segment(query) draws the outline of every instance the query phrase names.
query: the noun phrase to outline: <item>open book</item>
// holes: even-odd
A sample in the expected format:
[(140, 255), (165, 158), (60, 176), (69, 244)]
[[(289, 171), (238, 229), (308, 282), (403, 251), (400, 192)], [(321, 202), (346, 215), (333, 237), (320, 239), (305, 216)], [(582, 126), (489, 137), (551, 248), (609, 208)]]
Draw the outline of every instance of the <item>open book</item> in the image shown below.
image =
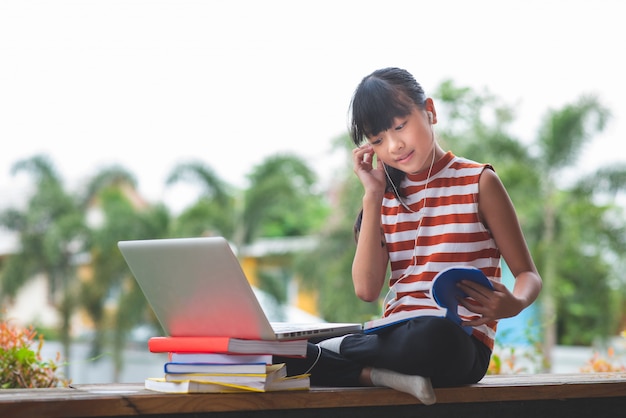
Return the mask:
[[(432, 283), (431, 296), (438, 305), (446, 310), (445, 317), (460, 325), (462, 321), (458, 313), (458, 298), (463, 298), (468, 296), (456, 285), (463, 280), (470, 280), (488, 288), (493, 290), (493, 285), (480, 269), (469, 266), (455, 266), (440, 271), (434, 278)], [(365, 333), (372, 333), (395, 324), (407, 321), (417, 316), (415, 312), (408, 311), (404, 311), (382, 318), (366, 322), (363, 328)], [(472, 332), (471, 327), (463, 327), (468, 334)]]

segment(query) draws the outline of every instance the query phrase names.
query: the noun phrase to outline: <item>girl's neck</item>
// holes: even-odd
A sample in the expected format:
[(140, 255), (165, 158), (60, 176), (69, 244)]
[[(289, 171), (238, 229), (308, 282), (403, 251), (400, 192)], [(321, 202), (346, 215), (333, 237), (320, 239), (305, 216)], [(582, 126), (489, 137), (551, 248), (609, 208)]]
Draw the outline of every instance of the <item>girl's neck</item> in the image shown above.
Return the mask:
[(408, 175), (414, 177), (414, 176), (421, 177), (422, 175), (426, 175), (427, 172), (433, 168), (433, 165), (436, 165), (439, 160), (445, 156), (445, 151), (438, 145), (440, 144), (435, 143), (433, 148), (431, 152), (426, 159), (424, 166), (419, 170), (415, 172), (409, 173), (405, 173)]

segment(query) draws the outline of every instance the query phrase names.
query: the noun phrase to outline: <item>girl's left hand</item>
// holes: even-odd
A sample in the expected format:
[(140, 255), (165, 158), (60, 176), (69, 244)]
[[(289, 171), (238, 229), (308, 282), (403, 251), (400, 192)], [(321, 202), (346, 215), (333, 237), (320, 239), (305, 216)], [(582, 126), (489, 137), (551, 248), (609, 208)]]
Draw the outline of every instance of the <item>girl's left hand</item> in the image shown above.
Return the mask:
[(468, 295), (467, 297), (458, 299), (460, 304), (470, 311), (480, 315), (479, 318), (469, 321), (463, 321), (462, 326), (479, 326), (496, 320), (515, 316), (520, 313), (523, 308), (523, 303), (514, 296), (503, 283), (492, 281), (493, 290), (471, 281), (462, 280), (458, 285), (460, 289)]

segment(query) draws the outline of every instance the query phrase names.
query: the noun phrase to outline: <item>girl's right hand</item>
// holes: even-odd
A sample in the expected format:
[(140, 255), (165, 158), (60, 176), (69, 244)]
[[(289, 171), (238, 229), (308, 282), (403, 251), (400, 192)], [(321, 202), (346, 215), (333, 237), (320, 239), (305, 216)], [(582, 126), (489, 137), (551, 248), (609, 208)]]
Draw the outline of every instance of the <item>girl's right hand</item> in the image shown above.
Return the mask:
[(389, 259), (381, 226), (381, 207), (386, 187), (386, 175), (383, 167), (383, 163), (376, 155), (369, 143), (353, 150), (353, 161), (354, 171), (364, 187), (364, 194), (362, 200), (362, 215), (360, 227), (357, 237), (357, 246), (352, 266), (352, 278), (356, 296), (367, 302), (373, 302), (379, 298), (381, 290), (385, 283), (388, 264)]
[(378, 160), (374, 165), (375, 153), (371, 145), (367, 144), (353, 150), (353, 168), (356, 175), (357, 175), (364, 187), (366, 192), (380, 193), (381, 197), (384, 193), (386, 185), (386, 177), (382, 162)]

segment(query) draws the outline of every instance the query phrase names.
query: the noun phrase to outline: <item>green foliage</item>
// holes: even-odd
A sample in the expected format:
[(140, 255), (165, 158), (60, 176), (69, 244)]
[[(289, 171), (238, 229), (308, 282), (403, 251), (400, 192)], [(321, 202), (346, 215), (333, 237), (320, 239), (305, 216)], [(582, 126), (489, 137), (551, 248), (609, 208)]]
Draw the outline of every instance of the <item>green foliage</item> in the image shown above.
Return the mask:
[[(605, 178), (606, 173), (599, 171), (571, 186), (563, 184), (562, 175), (565, 169), (577, 161), (587, 142), (604, 129), (610, 113), (595, 96), (582, 96), (579, 100), (560, 109), (548, 111), (538, 131), (534, 168), (542, 173), (542, 181), (537, 196), (542, 205), (542, 224), (537, 244), (537, 265), (544, 279), (541, 301), (544, 317), (558, 319), (549, 323), (545, 330), (545, 352), (550, 352), (552, 342), (591, 344), (594, 334), (605, 337), (616, 332), (616, 322), (610, 310), (613, 290), (609, 285), (616, 260), (622, 258), (623, 242), (615, 241), (613, 229), (624, 230), (624, 217), (609, 219), (612, 205), (602, 206), (597, 203), (604, 192), (601, 188), (588, 187), (589, 178)], [(624, 190), (626, 184), (618, 185), (611, 181), (614, 192)], [(611, 171), (618, 178), (622, 178), (626, 172)]]
[(291, 279), (290, 274), (290, 265), (286, 265), (281, 268), (275, 268), (271, 272), (266, 270), (258, 272), (259, 288), (264, 290), (267, 294), (273, 298), (278, 305), (282, 305), (286, 303), (288, 298), (288, 286)]
[[(588, 201), (574, 200), (560, 207), (558, 219), (558, 234), (564, 241), (559, 247), (560, 253), (555, 255), (561, 259), (557, 271), (559, 282), (555, 296), (558, 308), (557, 315), (557, 330), (560, 342), (566, 345), (590, 345), (598, 337), (605, 338), (614, 333), (619, 326), (619, 318), (613, 315), (614, 310), (611, 301), (612, 290), (610, 284), (611, 269), (602, 251), (601, 241), (607, 228), (605, 221), (608, 208), (595, 205)], [(591, 246), (586, 244), (595, 240), (597, 245)]]
[(323, 318), (333, 322), (363, 322), (381, 314), (381, 305), (377, 303), (367, 303), (359, 300), (355, 295), (351, 277), (351, 267), (354, 254), (354, 241), (351, 227), (347, 229), (340, 229), (325, 232), (321, 236), (319, 246), (313, 251), (300, 255), (296, 269), (304, 279), (303, 287), (317, 293), (318, 308)]
[(198, 162), (182, 164), (176, 167), (168, 179), (168, 184), (184, 181), (196, 182), (203, 192), (196, 202), (184, 210), (176, 221), (171, 233), (176, 236), (222, 235), (240, 246), (249, 243), (260, 237), (272, 237), (301, 236), (310, 234), (322, 225), (327, 215), (327, 209), (323, 198), (315, 191), (316, 175), (301, 158), (291, 155), (276, 155), (268, 158), (253, 168), (248, 176), (249, 186), (241, 195), (237, 189), (225, 183), (208, 167)]
[(173, 236), (182, 237), (195, 237), (209, 235), (217, 235), (226, 237), (228, 239), (233, 239), (235, 231), (234, 212), (232, 208), (226, 208), (218, 204), (215, 200), (202, 196), (194, 203), (180, 214), (175, 221), (173, 232)]
[(190, 182), (198, 184), (202, 191), (200, 196), (196, 202), (182, 212), (172, 227), (172, 236), (187, 237), (210, 235), (220, 235), (232, 240), (235, 236), (236, 226), (239, 220), (235, 193), (235, 189), (219, 178), (213, 169), (200, 162), (195, 161), (177, 165), (172, 171), (167, 180), (168, 185), (183, 182)]
[(538, 143), (540, 148), (540, 157), (544, 167), (553, 170), (569, 166), (575, 163), (580, 155), (582, 147), (593, 135), (603, 130), (610, 116), (610, 112), (603, 106), (595, 96), (586, 95), (579, 98), (576, 103), (568, 104), (561, 109), (548, 111), (539, 131)]
[(323, 200), (313, 190), (316, 180), (316, 175), (301, 158), (290, 155), (278, 155), (267, 158), (262, 164), (256, 165), (248, 176), (250, 184), (244, 195), (243, 222), (245, 226), (243, 233), (243, 243), (249, 243), (259, 237), (294, 236), (302, 236), (310, 233), (321, 224), (326, 214), (323, 208)]
[(319, 245), (313, 251), (299, 255), (296, 264), (296, 270), (303, 279), (303, 287), (317, 293), (318, 308), (323, 318), (330, 321), (343, 322), (348, 321), (363, 322), (381, 314), (381, 307), (380, 303), (367, 303), (360, 300), (355, 295), (351, 275), (352, 262), (356, 246), (353, 232), (354, 222), (361, 208), (362, 188), (351, 169), (350, 161), (351, 139), (346, 135), (335, 139), (336, 146), (345, 152), (346, 164), (344, 171), (337, 175), (330, 194), (335, 197), (327, 223), (319, 233)]
[(194, 161), (177, 165), (172, 171), (168, 177), (167, 182), (168, 185), (183, 181), (190, 181), (195, 182), (203, 188), (203, 196), (216, 201), (218, 205), (226, 206), (230, 205), (232, 197), (228, 191), (231, 187), (218, 177), (212, 168), (199, 161)]

